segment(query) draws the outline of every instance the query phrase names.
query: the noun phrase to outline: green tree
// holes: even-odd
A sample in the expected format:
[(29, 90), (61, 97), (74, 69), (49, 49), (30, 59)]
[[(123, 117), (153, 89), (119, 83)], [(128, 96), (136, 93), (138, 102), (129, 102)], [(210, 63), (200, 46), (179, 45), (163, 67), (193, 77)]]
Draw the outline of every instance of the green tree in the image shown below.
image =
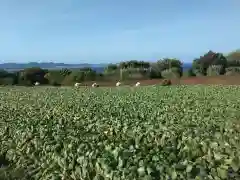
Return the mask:
[(18, 83), (18, 80), (17, 73), (13, 72), (9, 72), (2, 69), (1, 71), (0, 69), (0, 85), (13, 85)]
[(70, 75), (72, 71), (66, 68), (64, 68), (60, 70), (61, 75), (65, 77), (65, 76)]
[(120, 63), (119, 66), (120, 69), (124, 69), (131, 68), (129, 69), (137, 68), (142, 69), (140, 68), (145, 68), (145, 69), (150, 67), (150, 63), (145, 61), (142, 61), (132, 60), (130, 61), (125, 61)]
[(107, 74), (111, 74), (117, 71), (118, 70), (118, 66), (115, 64), (110, 64), (104, 69), (104, 73)]
[(181, 77), (181, 73), (182, 73), (180, 69), (176, 67), (171, 67), (173, 68), (166, 69), (162, 71), (161, 72), (161, 76), (164, 78), (170, 79), (175, 78), (180, 78)]
[(126, 69), (128, 66), (127, 62), (123, 62), (125, 61), (121, 62), (120, 63), (119, 65), (120, 69)]
[(35, 82), (39, 82), (41, 84), (48, 84), (48, 79), (45, 78), (45, 75), (49, 72), (46, 70), (42, 69), (38, 67), (34, 67), (32, 68), (28, 68), (23, 70), (19, 72), (20, 79), (20, 83), (26, 85), (33, 85)]
[(91, 81), (95, 80), (97, 75), (96, 71), (95, 71), (90, 68), (86, 67), (87, 68), (84, 68), (72, 70), (71, 74), (70, 74), (66, 76), (65, 77), (62, 83), (62, 85), (72, 85), (76, 83), (76, 82), (80, 82), (78, 83), (85, 81)]
[(45, 74), (45, 78), (48, 79), (50, 85), (54, 85), (54, 86), (62, 84), (62, 82), (67, 75), (69, 75), (69, 73), (67, 73), (62, 70), (49, 70), (47, 74)]
[(212, 65), (208, 67), (207, 71), (207, 75), (210, 76), (215, 76), (223, 74), (223, 71), (225, 74), (225, 70), (223, 66), (224, 65)]
[(179, 73), (179, 75), (181, 78), (183, 70), (182, 66), (182, 62), (180, 60), (173, 58), (164, 58), (164, 59), (157, 61), (158, 70), (162, 73), (164, 71), (174, 68), (174, 71), (176, 71), (176, 68)]
[(0, 78), (3, 78), (9, 75), (9, 72), (5, 71), (7, 70), (1, 69), (0, 70)]
[(164, 58), (164, 59), (157, 61), (157, 63), (161, 71), (175, 67), (175, 68), (179, 68), (181, 71), (182, 67), (182, 62), (180, 60), (173, 58), (174, 59), (168, 58)]
[(221, 75), (225, 73), (225, 69), (227, 66), (227, 60), (225, 56), (221, 53), (216, 53), (212, 51), (209, 51), (209, 52), (199, 57), (201, 58), (195, 59), (193, 60), (192, 67), (194, 72), (197, 72), (203, 75), (205, 75), (207, 74), (207, 70), (210, 66), (215, 65), (221, 65), (222, 67)]
[(226, 72), (225, 75), (239, 75), (240, 73), (240, 67), (238, 67), (232, 66), (234, 67), (230, 67), (226, 68)]
[(234, 51), (230, 53), (226, 56), (227, 60), (228, 67), (240, 67), (240, 50), (235, 50), (237, 51)]
[(148, 76), (152, 79), (159, 78), (163, 77), (161, 75), (161, 70), (157, 63), (151, 63), (150, 66), (150, 75)]
[(81, 68), (79, 74), (80, 76), (84, 76), (83, 77), (83, 80), (82, 77), (80, 78), (82, 82), (83, 81), (91, 81), (95, 80), (95, 79), (97, 75), (96, 71), (95, 71), (91, 68), (85, 67), (87, 68)]
[(65, 77), (62, 83), (62, 85), (73, 85), (77, 82), (83, 82), (84, 80), (84, 72), (82, 72), (78, 70), (79, 71), (75, 70), (73, 71), (72, 72), (72, 73), (66, 76)]
[(139, 67), (142, 68), (146, 69), (150, 68), (150, 63), (148, 62), (143, 61), (139, 61)]

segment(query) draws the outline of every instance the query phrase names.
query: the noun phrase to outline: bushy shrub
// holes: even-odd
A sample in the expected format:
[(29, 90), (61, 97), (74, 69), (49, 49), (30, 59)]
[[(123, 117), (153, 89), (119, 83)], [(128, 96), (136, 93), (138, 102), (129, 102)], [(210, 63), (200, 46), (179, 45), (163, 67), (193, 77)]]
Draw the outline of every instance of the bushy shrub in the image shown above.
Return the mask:
[(0, 70), (0, 85), (13, 85), (18, 83), (18, 77), (17, 73), (11, 73), (4, 70)]
[(14, 79), (10, 77), (5, 77), (7, 78), (0, 78), (0, 85), (13, 85), (14, 83)]
[(169, 69), (164, 70), (161, 72), (161, 76), (164, 78), (172, 79), (173, 78), (180, 78), (181, 77), (181, 73), (179, 68), (174, 67)]
[(228, 67), (230, 68), (226, 68), (225, 76), (226, 75), (240, 75), (240, 67)]
[(193, 71), (196, 77), (201, 77), (206, 75), (202, 72), (202, 71), (198, 69), (194, 69)]
[(149, 76), (150, 79), (161, 78), (161, 70), (157, 63), (151, 63), (150, 67), (150, 71)]
[(166, 58), (162, 59), (158, 61), (157, 60), (157, 64), (161, 72), (165, 70), (173, 68), (177, 68), (178, 70), (182, 72), (182, 62), (180, 60), (172, 58)]
[(235, 50), (237, 51), (234, 51), (230, 53), (226, 56), (227, 60), (227, 63), (228, 67), (240, 67), (240, 50)]
[(68, 85), (73, 86), (76, 82), (80, 82), (80, 80), (78, 76), (77, 78), (74, 74), (76, 73), (71, 73), (71, 74), (66, 76), (62, 82), (61, 85), (63, 85), (70, 86)]
[(139, 68), (124, 68), (126, 69), (121, 69), (120, 73), (118, 77), (120, 77), (121, 80), (125, 80), (138, 79), (144, 79), (145, 77), (149, 77), (149, 73), (148, 70), (143, 69)]
[(223, 73), (225, 70), (223, 66), (221, 65), (212, 65), (208, 67), (207, 72), (207, 76), (215, 76), (223, 74)]
[(36, 67), (32, 67), (34, 68), (28, 68), (23, 70), (19, 72), (20, 84), (25, 85), (32, 85), (36, 82), (39, 82), (41, 84), (48, 84), (48, 79), (45, 78), (45, 76), (47, 73), (47, 71), (43, 69)]
[(59, 71), (62, 76), (66, 77), (66, 76), (71, 74), (72, 71), (66, 68), (64, 68)]
[[(224, 54), (213, 52), (214, 51), (209, 51), (209, 52), (198, 58), (194, 60), (193, 59), (192, 67), (194, 71), (197, 70), (200, 74), (201, 75), (207, 75), (207, 71), (210, 66), (215, 65), (222, 65), (223, 70), (227, 67), (227, 60), (225, 56), (222, 55)], [(224, 74), (224, 72), (225, 71), (221, 71), (221, 74)], [(197, 75), (196, 72), (195, 74)]]

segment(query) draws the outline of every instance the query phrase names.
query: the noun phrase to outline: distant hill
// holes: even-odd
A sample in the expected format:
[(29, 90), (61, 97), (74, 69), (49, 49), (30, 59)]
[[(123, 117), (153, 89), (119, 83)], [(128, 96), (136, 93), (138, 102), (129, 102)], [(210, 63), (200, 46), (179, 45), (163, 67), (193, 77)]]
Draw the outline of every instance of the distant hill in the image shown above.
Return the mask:
[(74, 64), (56, 63), (43, 63), (32, 62), (28, 63), (4, 63), (0, 64), (0, 69), (3, 69), (9, 71), (16, 71), (21, 70), (27, 68), (35, 67), (39, 67), (45, 69), (58, 69), (67, 68), (72, 69), (77, 68), (90, 67), (94, 69), (96, 69), (96, 71), (102, 71), (107, 64), (86, 64), (88, 63), (80, 64)]
[[(98, 72), (103, 72), (104, 68), (108, 65), (106, 64), (86, 64), (88, 63), (80, 64), (74, 64), (56, 63), (51, 63), (53, 62), (47, 63), (43, 63), (32, 62), (28, 63), (4, 63), (0, 64), (0, 69), (3, 69), (9, 71), (16, 71), (21, 70), (27, 68), (35, 67), (39, 67), (45, 69), (59, 69), (66, 68), (73, 69), (78, 68), (89, 67), (93, 69)], [(183, 65), (183, 69), (186, 70), (190, 68), (191, 68), (191, 63), (184, 63)]]

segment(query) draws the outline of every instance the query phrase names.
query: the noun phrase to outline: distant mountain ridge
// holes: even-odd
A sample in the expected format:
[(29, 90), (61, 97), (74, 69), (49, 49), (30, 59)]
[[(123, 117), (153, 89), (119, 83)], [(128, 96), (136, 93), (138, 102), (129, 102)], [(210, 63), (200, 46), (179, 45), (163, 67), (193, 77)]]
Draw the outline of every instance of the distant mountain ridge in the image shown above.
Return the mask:
[(20, 69), (33, 67), (48, 68), (56, 68), (79, 67), (99, 67), (106, 66), (106, 64), (90, 64), (86, 63), (80, 64), (72, 64), (58, 63), (48, 62), (50, 63), (45, 62), (41, 63), (35, 62), (32, 62), (28, 63), (1, 63), (0, 66), (1, 69)]
[[(108, 64), (90, 64), (86, 63), (78, 64), (70, 64), (60, 63), (46, 62), (41, 63), (35, 62), (32, 62), (28, 63), (4, 63), (0, 64), (0, 69), (3, 69), (9, 71), (16, 71), (21, 70), (27, 68), (35, 67), (39, 67), (45, 69), (58, 69), (67, 68), (71, 69), (78, 68), (89, 67), (93, 69), (98, 72), (102, 72), (104, 69)], [(191, 68), (191, 63), (183, 63), (183, 69), (186, 70), (190, 68)]]

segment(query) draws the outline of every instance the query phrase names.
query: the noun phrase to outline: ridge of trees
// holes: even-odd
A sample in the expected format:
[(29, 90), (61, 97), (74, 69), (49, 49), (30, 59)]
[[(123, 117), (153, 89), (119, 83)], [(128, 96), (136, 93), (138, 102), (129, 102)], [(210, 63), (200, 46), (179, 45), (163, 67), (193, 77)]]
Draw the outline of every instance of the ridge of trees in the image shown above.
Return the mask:
[(225, 75), (231, 75), (240, 74), (240, 50), (236, 50), (224, 56), (222, 53), (210, 51), (192, 61), (192, 67), (184, 72), (182, 63), (179, 59), (169, 58), (164, 58), (152, 63), (145, 61), (132, 60), (120, 62), (119, 64), (110, 64), (105, 68), (103, 72), (99, 73), (90, 68), (70, 69), (65, 68), (57, 70), (52, 70), (42, 69), (38, 67), (27, 68), (16, 72), (8, 72), (4, 70), (0, 70), (0, 85), (25, 85), (30, 86), (37, 82), (43, 85), (72, 85), (77, 82), (94, 81), (110, 81), (138, 79), (168, 78), (179, 78), (183, 76), (202, 76)]

